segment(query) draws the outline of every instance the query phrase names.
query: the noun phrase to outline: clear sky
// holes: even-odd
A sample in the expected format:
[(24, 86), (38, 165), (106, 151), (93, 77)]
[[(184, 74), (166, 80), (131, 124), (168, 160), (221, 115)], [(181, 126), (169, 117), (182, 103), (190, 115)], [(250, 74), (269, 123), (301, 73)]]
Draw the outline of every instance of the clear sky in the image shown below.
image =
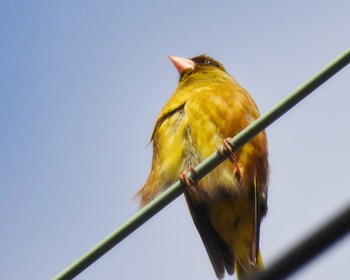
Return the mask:
[[(145, 181), (150, 168), (152, 149), (147, 145), (158, 113), (177, 85), (178, 73), (167, 58), (168, 54), (186, 57), (207, 53), (223, 63), (226, 69), (251, 93), (263, 113), (350, 46), (350, 1), (271, 1), (0, 1), (0, 214), (1, 228), (0, 241), (1, 279), (50, 279), (79, 257), (137, 211), (137, 203), (132, 198)], [(350, 70), (348, 66), (268, 129), (271, 171), (268, 214), (261, 228), (261, 247), (266, 266), (350, 201), (350, 146)], [(199, 236), (192, 222), (182, 195), (152, 219), (80, 275), (77, 279), (160, 279), (216, 279)], [(347, 279), (349, 274), (350, 238), (345, 239), (290, 279)]]

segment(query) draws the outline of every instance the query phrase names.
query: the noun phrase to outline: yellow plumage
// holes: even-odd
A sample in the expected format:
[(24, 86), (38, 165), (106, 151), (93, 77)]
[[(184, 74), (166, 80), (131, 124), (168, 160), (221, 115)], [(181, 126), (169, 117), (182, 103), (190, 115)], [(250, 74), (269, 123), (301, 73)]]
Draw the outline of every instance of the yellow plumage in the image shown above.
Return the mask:
[[(221, 64), (209, 57), (202, 55), (189, 60), (171, 57), (181, 76), (178, 87), (158, 116), (151, 139), (153, 143), (153, 156), (151, 172), (148, 179), (142, 189), (138, 192), (141, 206), (146, 204), (158, 194), (177, 180), (182, 172), (199, 163), (217, 150), (225, 138), (234, 136), (259, 116), (259, 112), (252, 98), (225, 70)], [(262, 267), (262, 261), (259, 249), (259, 232), (261, 219), (267, 212), (267, 184), (268, 176), (267, 143), (265, 132), (258, 135), (236, 152), (237, 163), (226, 161), (201, 180), (198, 184), (199, 190), (190, 188), (185, 194), (188, 205), (195, 224), (203, 241), (218, 278), (222, 278), (226, 270), (229, 274), (233, 274), (235, 265), (238, 277)]]

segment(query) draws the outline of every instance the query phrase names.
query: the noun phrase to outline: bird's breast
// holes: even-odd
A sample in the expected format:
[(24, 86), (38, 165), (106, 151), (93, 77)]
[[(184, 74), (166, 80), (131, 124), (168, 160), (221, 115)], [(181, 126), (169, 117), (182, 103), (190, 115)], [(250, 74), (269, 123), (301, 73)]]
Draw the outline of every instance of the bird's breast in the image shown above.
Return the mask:
[[(173, 104), (179, 100), (179, 96), (188, 96), (181, 108), (167, 113), (166, 118), (158, 117), (163, 121), (157, 127), (154, 140), (155, 148), (160, 164), (159, 174), (164, 184), (170, 184), (176, 181), (180, 173), (192, 166), (196, 166), (220, 147), (224, 138), (233, 137), (259, 116), (258, 109), (248, 93), (244, 90), (234, 81), (224, 82), (215, 82), (209, 83), (204, 81), (186, 87), (174, 95), (168, 102), (162, 112), (167, 112), (167, 106), (173, 109)], [(257, 168), (256, 158), (266, 156), (257, 152), (261, 145), (266, 145), (265, 135), (259, 135), (237, 152), (238, 165), (241, 173), (240, 177), (236, 176), (237, 172), (237, 164), (226, 161), (201, 180), (199, 184), (206, 196), (210, 198), (214, 198), (221, 193), (233, 193), (245, 191), (242, 186), (252, 185), (252, 181)]]

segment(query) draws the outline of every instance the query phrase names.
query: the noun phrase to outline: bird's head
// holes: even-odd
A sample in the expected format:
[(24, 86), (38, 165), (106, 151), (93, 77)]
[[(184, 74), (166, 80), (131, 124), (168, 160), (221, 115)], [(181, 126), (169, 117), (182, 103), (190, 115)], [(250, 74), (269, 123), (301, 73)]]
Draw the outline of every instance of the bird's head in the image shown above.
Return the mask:
[(226, 71), (222, 64), (214, 59), (206, 55), (203, 54), (192, 58), (185, 58), (173, 56), (168, 56), (170, 60), (171, 60), (178, 72), (180, 76), (180, 81), (186, 76), (193, 74), (191, 73), (196, 73), (200, 71), (211, 72), (211, 70), (218, 69), (222, 71), (227, 72)]

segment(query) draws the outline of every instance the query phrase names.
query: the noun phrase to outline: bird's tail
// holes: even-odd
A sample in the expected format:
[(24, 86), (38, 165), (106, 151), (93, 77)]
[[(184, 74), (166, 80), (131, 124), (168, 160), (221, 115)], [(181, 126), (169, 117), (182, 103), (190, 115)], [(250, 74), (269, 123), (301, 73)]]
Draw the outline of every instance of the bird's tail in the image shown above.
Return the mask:
[(256, 264), (254, 265), (250, 263), (241, 263), (240, 261), (236, 259), (236, 269), (237, 279), (239, 280), (243, 278), (245, 276), (255, 272), (259, 270), (263, 270), (264, 268), (263, 262), (260, 250), (259, 250)]

